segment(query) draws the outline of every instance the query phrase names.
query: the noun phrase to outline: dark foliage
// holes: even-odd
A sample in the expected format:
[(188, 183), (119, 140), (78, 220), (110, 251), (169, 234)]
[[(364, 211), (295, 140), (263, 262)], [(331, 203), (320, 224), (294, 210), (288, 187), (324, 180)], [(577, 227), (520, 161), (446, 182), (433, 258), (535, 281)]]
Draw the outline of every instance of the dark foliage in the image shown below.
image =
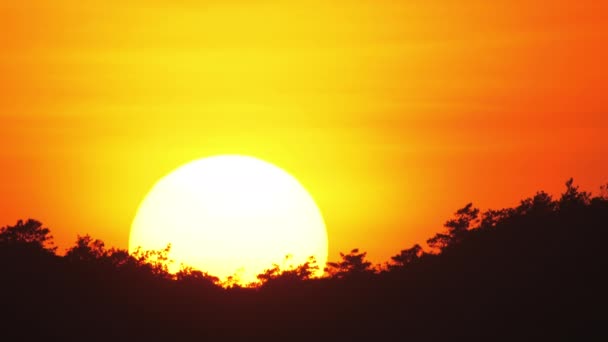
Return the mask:
[(364, 252), (361, 252), (357, 249), (353, 249), (349, 254), (339, 253), (343, 261), (337, 262), (328, 262), (325, 270), (331, 278), (346, 278), (358, 277), (372, 274), (374, 271), (372, 267), (372, 263), (364, 259), (368, 253)]
[(388, 268), (392, 270), (404, 267), (412, 263), (419, 261), (424, 254), (424, 252), (421, 246), (416, 243), (413, 247), (406, 249), (402, 250), (399, 254), (391, 257), (391, 261), (388, 265)]
[(2, 299), (0, 334), (3, 340), (232, 340), (449, 340), (606, 340), (607, 269), (608, 203), (605, 187), (597, 198), (580, 191), (569, 179), (565, 191), (557, 201), (543, 191), (523, 200), (518, 207), (482, 212), (469, 203), (444, 224), (445, 231), (430, 239), (431, 251), (426, 253), (420, 245), (402, 250), (382, 269), (375, 268), (357, 248), (341, 256), (342, 261), (327, 263), (327, 278), (311, 278), (318, 266), (312, 261), (282, 271), (277, 264), (258, 276), (261, 286), (250, 289), (227, 283), (201, 271), (185, 268), (176, 274), (169, 274), (165, 265), (168, 250), (130, 254), (123, 250), (107, 249), (103, 243), (88, 236), (78, 237), (75, 245), (63, 256), (56, 255), (48, 229), (33, 220), (2, 228), (0, 232), (0, 295)]
[(0, 228), (0, 245), (4, 248), (28, 248), (33, 250), (37, 250), (41, 252), (55, 252), (56, 248), (53, 246), (52, 239), (53, 239), (48, 228), (43, 227), (41, 222), (31, 219), (24, 222), (20, 220), (13, 226), (9, 226)]

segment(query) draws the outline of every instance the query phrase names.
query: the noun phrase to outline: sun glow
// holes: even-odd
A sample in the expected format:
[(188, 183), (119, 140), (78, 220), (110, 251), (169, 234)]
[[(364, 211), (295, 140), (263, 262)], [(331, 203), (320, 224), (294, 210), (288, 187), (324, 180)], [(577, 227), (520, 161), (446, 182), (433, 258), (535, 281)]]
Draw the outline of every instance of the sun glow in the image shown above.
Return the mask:
[(289, 254), (289, 265), (301, 265), (312, 255), (320, 267), (319, 276), (327, 258), (328, 243), (325, 225), (321, 214), (312, 197), (294, 177), (276, 166), (252, 157), (232, 155), (224, 155), (196, 160), (177, 169), (157, 182), (142, 202), (132, 224), (129, 242), (130, 253), (140, 247), (145, 250), (159, 250), (171, 243), (169, 258), (175, 261), (170, 266), (171, 271), (177, 271), (183, 263), (224, 279), (234, 275), (242, 283), (256, 281), (256, 275), (275, 264), (282, 265)]

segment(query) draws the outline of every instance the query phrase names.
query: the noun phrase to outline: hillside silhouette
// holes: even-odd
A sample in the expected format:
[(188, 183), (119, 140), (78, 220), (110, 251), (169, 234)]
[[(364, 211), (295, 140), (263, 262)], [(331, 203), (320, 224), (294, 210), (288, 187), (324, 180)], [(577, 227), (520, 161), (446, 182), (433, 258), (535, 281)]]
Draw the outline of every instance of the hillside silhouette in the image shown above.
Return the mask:
[(1, 302), (0, 339), (5, 340), (178, 340), (420, 340), (433, 341), (453, 339), (484, 340), (606, 340), (607, 294), (608, 192), (605, 186), (597, 197), (578, 189), (570, 178), (562, 195), (555, 199), (543, 191), (521, 201), (517, 207), (481, 212), (470, 203), (457, 210), (441, 231), (427, 241), (429, 248), (414, 245), (398, 252), (385, 264), (375, 266), (366, 259), (366, 252), (355, 249), (341, 254), (341, 260), (328, 263), (325, 277), (310, 279), (317, 266), (313, 260), (285, 271), (274, 265), (257, 277), (261, 281), (256, 286), (242, 287), (231, 281), (220, 283), (219, 278), (186, 267), (176, 274), (168, 273), (166, 263), (167, 250), (129, 254), (124, 250), (107, 248), (102, 241), (81, 235), (63, 256), (57, 255), (50, 231), (36, 220), (21, 221), (0, 230), (0, 286)]

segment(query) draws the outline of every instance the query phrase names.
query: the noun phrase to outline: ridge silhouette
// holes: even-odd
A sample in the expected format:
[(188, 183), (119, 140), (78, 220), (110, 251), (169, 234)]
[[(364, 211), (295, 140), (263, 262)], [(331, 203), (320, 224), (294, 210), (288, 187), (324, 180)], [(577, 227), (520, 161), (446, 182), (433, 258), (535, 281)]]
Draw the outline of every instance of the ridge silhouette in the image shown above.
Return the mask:
[(302, 265), (283, 270), (276, 264), (258, 276), (260, 283), (253, 287), (243, 287), (230, 283), (222, 283), (212, 275), (186, 267), (176, 274), (169, 274), (166, 265), (168, 249), (130, 254), (123, 250), (106, 247), (103, 242), (87, 235), (78, 237), (76, 243), (62, 256), (57, 255), (49, 229), (33, 219), (0, 228), (0, 286), (1, 302), (0, 337), (4, 340), (58, 339), (67, 340), (190, 340), (199, 339), (328, 340), (406, 340), (423, 339), (432, 341), (449, 339), (500, 340), (606, 339), (605, 327), (608, 322), (605, 272), (608, 265), (606, 246), (608, 239), (608, 189), (603, 186), (598, 197), (579, 190), (570, 178), (559, 200), (542, 191), (521, 201), (517, 207), (481, 212), (470, 203), (455, 212), (454, 218), (447, 220), (443, 231), (428, 239), (429, 251), (417, 245), (401, 250), (383, 265), (374, 265), (366, 259), (366, 253), (356, 249), (340, 255), (342, 260), (327, 263), (326, 278), (310, 278), (318, 266), (313, 259)]

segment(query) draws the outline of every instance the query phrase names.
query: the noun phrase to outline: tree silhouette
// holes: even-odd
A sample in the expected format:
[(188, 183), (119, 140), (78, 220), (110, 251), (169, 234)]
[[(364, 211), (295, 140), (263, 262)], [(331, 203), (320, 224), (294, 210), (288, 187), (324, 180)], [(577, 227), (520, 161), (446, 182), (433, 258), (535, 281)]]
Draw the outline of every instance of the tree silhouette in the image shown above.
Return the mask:
[(44, 227), (41, 222), (29, 218), (26, 222), (20, 220), (13, 226), (7, 226), (0, 229), (0, 244), (11, 245), (27, 245), (46, 251), (54, 253), (56, 249), (53, 245), (53, 238), (48, 228)]
[(572, 177), (565, 182), (566, 188), (565, 193), (562, 193), (559, 203), (560, 209), (567, 209), (575, 207), (580, 207), (589, 203), (591, 196), (588, 192), (583, 191), (579, 191), (579, 187), (574, 185), (574, 181)]
[(355, 248), (347, 254), (340, 252), (340, 255), (343, 261), (337, 262), (328, 262), (325, 271), (332, 277), (340, 278), (356, 276), (373, 273), (372, 263), (366, 260), (367, 252), (359, 252), (359, 249)]
[(496, 210), (490, 209), (481, 214), (482, 218), (481, 217), (480, 227), (484, 229), (492, 228), (512, 216), (515, 210), (508, 208), (504, 209)]
[(446, 233), (438, 233), (433, 237), (426, 241), (431, 248), (443, 249), (452, 244), (460, 242), (463, 239), (467, 232), (471, 227), (471, 225), (477, 221), (479, 213), (479, 209), (473, 207), (473, 203), (469, 203), (462, 208), (456, 211), (455, 215), (456, 217), (447, 221), (444, 225), (446, 229)]
[(552, 212), (557, 209), (557, 205), (552, 196), (543, 191), (539, 191), (533, 197), (524, 199), (525, 200), (520, 201), (520, 205), (514, 210), (518, 215), (522, 215), (531, 213), (542, 214), (546, 214)]
[[(266, 285), (273, 284), (271, 285), (290, 283), (294, 283), (310, 279), (319, 269), (314, 256), (310, 256), (306, 262), (295, 267), (291, 266), (286, 269), (282, 269), (278, 264), (273, 264), (272, 267), (257, 275), (257, 279), (263, 284)], [(287, 261), (291, 256), (286, 256)]]
[(76, 245), (72, 247), (67, 251), (65, 256), (66, 260), (74, 262), (74, 261), (83, 262), (92, 262), (104, 257), (105, 257), (109, 254), (105, 249), (105, 245), (102, 240), (97, 239), (93, 239), (88, 235), (83, 236), (78, 236), (77, 238)]
[(168, 255), (171, 248), (171, 244), (168, 244), (164, 249), (158, 250), (143, 250), (138, 247), (131, 255), (137, 267), (145, 269), (155, 275), (165, 278), (171, 278), (168, 269), (173, 260), (169, 259)]
[(177, 281), (190, 286), (194, 286), (215, 287), (219, 284), (220, 280), (219, 278), (202, 271), (193, 269), (192, 267), (183, 267), (175, 274), (175, 278)]
[(391, 257), (391, 263), (388, 264), (389, 269), (391, 269), (403, 267), (420, 259), (424, 252), (421, 246), (416, 244), (410, 248), (402, 250), (400, 253)]

